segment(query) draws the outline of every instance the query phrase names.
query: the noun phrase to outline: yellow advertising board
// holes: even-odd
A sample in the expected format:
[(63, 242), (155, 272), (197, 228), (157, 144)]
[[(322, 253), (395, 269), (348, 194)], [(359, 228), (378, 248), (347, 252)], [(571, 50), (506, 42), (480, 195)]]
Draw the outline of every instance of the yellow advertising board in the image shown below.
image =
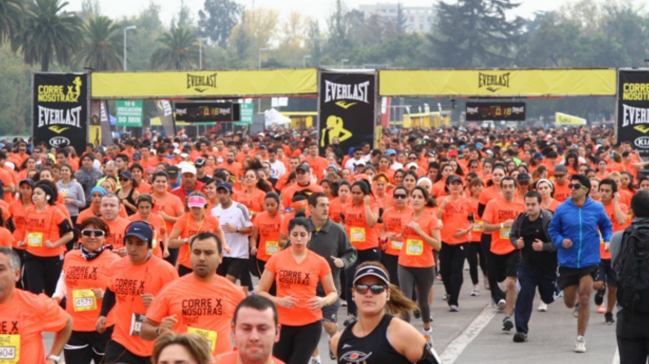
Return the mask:
[(587, 123), (586, 119), (558, 112), (556, 112), (555, 115), (555, 123), (558, 125), (586, 125)]
[(616, 69), (494, 69), (490, 70), (379, 70), (379, 96), (482, 96), (505, 97), (580, 96), (616, 96)]
[(317, 69), (280, 69), (276, 70), (206, 71), (135, 72), (92, 72), (91, 77), (91, 98), (110, 99), (117, 99), (134, 98), (139, 99), (178, 98), (198, 98), (223, 97), (288, 95), (317, 94)]

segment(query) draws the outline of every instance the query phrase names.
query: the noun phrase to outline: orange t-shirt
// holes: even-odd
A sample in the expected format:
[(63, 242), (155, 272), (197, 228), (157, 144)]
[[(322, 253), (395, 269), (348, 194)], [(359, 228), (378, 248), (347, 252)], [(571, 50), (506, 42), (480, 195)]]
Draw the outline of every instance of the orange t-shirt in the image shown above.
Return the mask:
[[(346, 231), (352, 245), (358, 250), (366, 250), (376, 248), (378, 247), (378, 233), (373, 227), (369, 227), (366, 222), (365, 207), (363, 203), (359, 206), (355, 206), (352, 201), (343, 207), (343, 213), (345, 217), (344, 222)], [(370, 209), (373, 213), (378, 215), (378, 205), (370, 203)]]
[[(459, 197), (459, 199), (455, 201), (451, 200), (445, 207), (441, 218), (442, 222), (441, 235), (441, 239), (445, 244), (454, 245), (462, 243), (469, 242), (471, 237), (469, 233), (468, 233), (458, 238), (453, 237), (460, 229), (467, 229), (469, 225), (468, 217), (473, 210), (471, 201), (464, 197)], [(437, 202), (438, 206), (440, 206), (446, 197), (438, 197)]]
[(542, 203), (542, 208), (543, 208), (552, 212), (555, 212), (558, 207), (561, 203), (555, 199), (553, 198), (549, 206), (545, 207), (544, 208)]
[[(11, 185), (15, 185), (16, 182), (13, 180), (17, 178), (13, 176), (12, 177), (12, 173), (3, 168), (0, 168), (0, 180), (2, 180), (5, 188)], [(11, 203), (15, 200), (14, 195), (14, 193), (9, 192), (5, 192), (4, 195), (4, 199), (7, 203)]]
[[(185, 213), (175, 222), (173, 229), (180, 231), (179, 239), (190, 238), (202, 232), (210, 232), (218, 235), (217, 233), (220, 228), (220, 222), (217, 218), (208, 213), (204, 213), (203, 220), (200, 225), (196, 221), (192, 216), (191, 213)], [(190, 254), (189, 244), (184, 244), (179, 247), (178, 258), (178, 264), (191, 269)]]
[(116, 303), (113, 309), (115, 316), (114, 330), (111, 339), (122, 345), (133, 354), (140, 356), (150, 356), (155, 342), (142, 340), (139, 335), (139, 323), (144, 322), (147, 309), (141, 297), (142, 294), (151, 294), (156, 296), (166, 284), (178, 278), (178, 273), (172, 265), (157, 257), (151, 256), (143, 265), (133, 265), (128, 257), (124, 257), (112, 263), (110, 267), (111, 275), (106, 286), (116, 295)]
[(245, 297), (242, 289), (223, 277), (216, 275), (213, 281), (209, 282), (198, 281), (193, 274), (188, 274), (166, 285), (155, 298), (145, 314), (147, 318), (158, 323), (168, 316), (175, 315), (178, 321), (173, 328), (173, 331), (179, 333), (194, 332), (206, 337), (212, 351), (212, 356), (231, 351), (231, 325), (236, 307)]
[(335, 198), (330, 201), (329, 210), (329, 218), (330, 218), (335, 222), (339, 224), (341, 223), (341, 218), (340, 214), (343, 213), (343, 205), (340, 201), (339, 198)]
[[(384, 213), (382, 218), (385, 229), (387, 233), (393, 233), (397, 235), (401, 234), (403, 227), (403, 220), (413, 215), (413, 209), (409, 207), (405, 207), (403, 210), (399, 211), (395, 208), (387, 209)], [(403, 241), (388, 241), (387, 247), (383, 253), (394, 256), (399, 256), (403, 246)]]
[(13, 236), (11, 232), (7, 229), (3, 227), (0, 227), (0, 246), (12, 247), (13, 243)]
[(309, 195), (314, 192), (323, 192), (322, 187), (316, 184), (310, 182), (307, 186), (301, 186), (296, 183), (286, 187), (282, 192), (281, 197), (282, 207), (287, 208), (291, 206), (293, 196), (296, 192), (306, 190), (306, 194)]
[[(176, 196), (169, 193), (165, 193), (165, 195), (161, 198), (154, 195), (155, 204), (152, 210), (152, 213), (156, 213), (163, 211), (167, 215), (173, 217), (179, 217), (178, 212), (184, 212), (185, 208), (183, 202)], [(166, 227), (166, 231), (170, 233), (173, 229), (174, 223), (165, 220)]]
[[(88, 292), (89, 289), (105, 289), (110, 275), (109, 268), (114, 261), (120, 258), (106, 249), (98, 257), (92, 260), (88, 261), (82, 257), (79, 249), (75, 249), (67, 253), (65, 257), (62, 270), (66, 287), (66, 293), (67, 301), (66, 310), (73, 319), (73, 331), (94, 332), (96, 323), (101, 310), (102, 300), (96, 298), (92, 292)], [(114, 315), (112, 309), (107, 318), (106, 327), (114, 325)]]
[[(213, 364), (238, 364), (238, 351), (233, 351), (219, 355), (213, 359)], [(278, 359), (274, 357), (272, 357), (272, 363), (270, 364), (285, 364), (285, 363)]]
[(138, 187), (134, 189), (140, 194), (147, 193), (145, 194), (150, 194), (151, 192), (152, 186), (148, 183), (144, 181), (144, 178), (138, 185)]
[(55, 248), (49, 248), (44, 245), (46, 241), (54, 242), (60, 239), (59, 224), (66, 220), (65, 215), (58, 209), (54, 206), (48, 204), (42, 211), (37, 212), (35, 206), (30, 207), (26, 212), (26, 251), (36, 256), (43, 257), (52, 257), (64, 254), (66, 248), (65, 244), (59, 246)]
[(489, 186), (491, 187), (484, 188), (479, 198), (478, 204), (480, 204), (486, 206), (488, 202), (492, 200), (497, 198), (502, 197), (502, 194), (495, 189), (494, 186)]
[(444, 177), (437, 182), (434, 183), (431, 190), (432, 195), (436, 198), (438, 198), (442, 196), (446, 196), (447, 194), (445, 189), (446, 185)]
[(561, 203), (567, 200), (571, 196), (571, 192), (569, 187), (569, 183), (567, 183), (562, 186), (555, 182), (553, 182), (554, 186), (554, 196), (553, 198)]
[(483, 226), (483, 221), (478, 215), (478, 208), (479, 202), (470, 197), (469, 201), (471, 202), (472, 209), (474, 216), (474, 226), (471, 232), (471, 236), (470, 241), (479, 243), (481, 241)]
[(128, 217), (129, 222), (142, 221), (152, 224), (156, 231), (156, 237), (157, 241), (155, 246), (153, 250), (153, 254), (163, 259), (163, 254), (160, 242), (163, 238), (166, 231), (166, 226), (164, 220), (158, 215), (150, 212), (148, 219), (144, 221), (140, 216), (138, 212)]
[(240, 203), (247, 207), (248, 210), (251, 217), (263, 211), (264, 211), (263, 205), (266, 193), (256, 187), (251, 195), (248, 195), (244, 189), (240, 191), (235, 192), (232, 196), (232, 200), (236, 202)]
[(317, 156), (314, 158), (308, 156), (301, 161), (308, 163), (312, 170), (313, 174), (315, 174), (319, 181), (323, 179), (326, 170), (330, 164), (325, 158)]
[(434, 211), (427, 211), (418, 218), (414, 218), (414, 214), (409, 216), (402, 221), (403, 247), (399, 255), (398, 264), (405, 267), (420, 268), (425, 268), (435, 266), (435, 262), (433, 254), (433, 248), (426, 242), (422, 238), (416, 231), (407, 225), (413, 221), (417, 222), (423, 231), (429, 236), (432, 230), (439, 229), (439, 222)]
[[(614, 204), (611, 202), (607, 205), (602, 204), (607, 215), (612, 223), (612, 233), (618, 232), (623, 230), (630, 225), (631, 221), (630, 217), (628, 214), (628, 209), (627, 204), (619, 203), (620, 209), (626, 217), (625, 223), (622, 225), (618, 224), (615, 214)], [(600, 242), (600, 251), (601, 259), (609, 260), (611, 259), (611, 255), (610, 251), (605, 251), (605, 245), (603, 239)]]
[(259, 243), (256, 255), (257, 259), (267, 262), (271, 256), (279, 252), (281, 249), (278, 244), (280, 232), (280, 228), (282, 225), (282, 215), (278, 213), (273, 217), (271, 217), (266, 210), (257, 215), (253, 223), (253, 228), (258, 229), (259, 239)]
[(17, 246), (18, 241), (23, 241), (25, 237), (26, 227), (26, 210), (34, 205), (30, 204), (26, 209), (21, 200), (20, 199), (13, 202), (9, 206), (9, 210), (12, 216), (15, 227), (13, 234), (13, 248), (19, 249), (26, 249), (23, 247), (19, 248)]
[[(46, 355), (41, 332), (57, 332), (63, 329), (67, 324), (69, 316), (55, 301), (43, 294), (36, 295), (16, 288), (15, 294), (7, 303), (0, 303), (0, 335), (3, 341), (3, 359), (8, 359), (19, 352), (19, 358), (16, 356), (17, 361), (9, 360), (2, 360), (3, 363), (30, 364), (44, 364)], [(19, 350), (13, 353), (11, 346), (19, 346)], [(5, 349), (5, 345), (9, 347)]]
[[(494, 224), (499, 224), (504, 222), (507, 220), (515, 220), (520, 213), (525, 211), (525, 204), (520, 200), (516, 199), (512, 202), (508, 202), (504, 197), (500, 198), (489, 202), (486, 206), (484, 213), (482, 217), (485, 223)], [(491, 233), (492, 238), (490, 251), (498, 255), (504, 255), (510, 253), (515, 250), (514, 246), (510, 242), (509, 236), (511, 229), (509, 228), (502, 228)]]
[(303, 326), (313, 323), (322, 319), (322, 310), (312, 311), (307, 308), (306, 302), (310, 299), (316, 296), (316, 289), (318, 284), (324, 276), (332, 272), (328, 263), (324, 258), (310, 250), (307, 251), (307, 255), (302, 262), (297, 263), (290, 249), (286, 249), (272, 256), (264, 268), (275, 275), (276, 288), (276, 297), (280, 298), (288, 296), (293, 296), (297, 301), (294, 307), (290, 309), (279, 306), (277, 307), (279, 314), (279, 323), (283, 325), (296, 326)]
[(105, 245), (112, 245), (114, 250), (116, 250), (125, 247), (124, 240), (125, 230), (127, 226), (132, 222), (127, 219), (118, 217), (114, 220), (109, 222), (103, 218), (101, 219), (108, 225), (109, 229), (109, 234), (106, 235)]

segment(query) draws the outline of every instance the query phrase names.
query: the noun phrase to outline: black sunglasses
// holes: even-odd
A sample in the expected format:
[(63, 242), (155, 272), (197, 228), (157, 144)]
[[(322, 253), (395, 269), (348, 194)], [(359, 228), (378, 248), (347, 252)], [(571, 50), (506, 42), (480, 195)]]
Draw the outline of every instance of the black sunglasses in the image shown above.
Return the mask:
[(94, 234), (95, 237), (102, 237), (105, 235), (105, 231), (97, 229), (85, 229), (81, 231), (81, 233), (82, 235), (88, 237), (92, 236)]
[(394, 199), (407, 199), (408, 196), (405, 194), (396, 194), (392, 197), (394, 197)]
[(380, 294), (384, 292), (387, 288), (387, 286), (378, 284), (370, 285), (358, 284), (360, 285), (355, 285), (354, 287), (356, 291), (357, 292), (362, 295), (367, 294), (368, 290), (373, 294)]
[(579, 183), (573, 183), (568, 185), (568, 187), (571, 189), (578, 189), (582, 188), (586, 189), (587, 187)]

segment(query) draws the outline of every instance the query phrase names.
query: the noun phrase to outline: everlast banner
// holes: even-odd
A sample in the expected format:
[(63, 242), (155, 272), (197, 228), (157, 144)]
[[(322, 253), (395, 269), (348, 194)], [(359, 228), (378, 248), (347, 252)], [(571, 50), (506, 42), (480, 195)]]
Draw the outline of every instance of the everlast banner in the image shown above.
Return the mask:
[(340, 148), (347, 153), (350, 147), (361, 146), (363, 142), (373, 143), (375, 104), (375, 74), (343, 73), (332, 73), (322, 72), (320, 78), (319, 111), (319, 139), (320, 151), (324, 153), (324, 148), (336, 139), (340, 142)]
[(64, 74), (34, 73), (33, 78), (33, 131), (34, 145), (44, 141), (48, 147), (60, 147), (73, 146), (78, 153), (84, 152), (87, 139), (87, 116), (88, 112), (87, 97), (87, 74)]
[(630, 142), (634, 149), (638, 150), (641, 157), (645, 158), (649, 157), (649, 71), (643, 70), (623, 70), (619, 70), (617, 101), (617, 138), (619, 142)]

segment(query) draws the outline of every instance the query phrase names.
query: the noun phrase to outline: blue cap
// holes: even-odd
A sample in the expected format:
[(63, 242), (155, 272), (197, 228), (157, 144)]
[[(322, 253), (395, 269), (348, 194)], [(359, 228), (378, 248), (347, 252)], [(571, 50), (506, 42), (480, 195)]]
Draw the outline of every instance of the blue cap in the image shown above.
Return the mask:
[(231, 193), (232, 193), (233, 189), (231, 184), (228, 182), (219, 182), (217, 186), (217, 190), (220, 189), (225, 189)]
[(90, 194), (92, 196), (93, 194), (98, 192), (102, 194), (102, 196), (107, 194), (107, 192), (104, 188), (100, 186), (95, 186), (97, 187), (93, 187)]
[(336, 165), (332, 164), (328, 166), (327, 169), (332, 168), (337, 172), (339, 171), (339, 169)]
[(387, 155), (395, 155), (398, 153), (393, 149), (388, 149), (386, 152)]
[(544, 157), (542, 153), (538, 152), (536, 152), (535, 154), (534, 152), (533, 158), (536, 159), (543, 159)]
[(131, 236), (136, 237), (147, 243), (153, 241), (153, 232), (149, 224), (139, 221), (130, 224), (127, 230), (124, 235), (124, 238)]
[(24, 179), (19, 182), (19, 186), (25, 183), (29, 184), (32, 188), (35, 186), (35, 182), (31, 178), (28, 178)]
[(459, 148), (459, 150), (462, 151), (465, 149), (466, 145), (462, 144), (464, 145), (460, 145)]
[(481, 150), (483, 146), (482, 143), (479, 142), (475, 144), (476, 148), (476, 149)]

